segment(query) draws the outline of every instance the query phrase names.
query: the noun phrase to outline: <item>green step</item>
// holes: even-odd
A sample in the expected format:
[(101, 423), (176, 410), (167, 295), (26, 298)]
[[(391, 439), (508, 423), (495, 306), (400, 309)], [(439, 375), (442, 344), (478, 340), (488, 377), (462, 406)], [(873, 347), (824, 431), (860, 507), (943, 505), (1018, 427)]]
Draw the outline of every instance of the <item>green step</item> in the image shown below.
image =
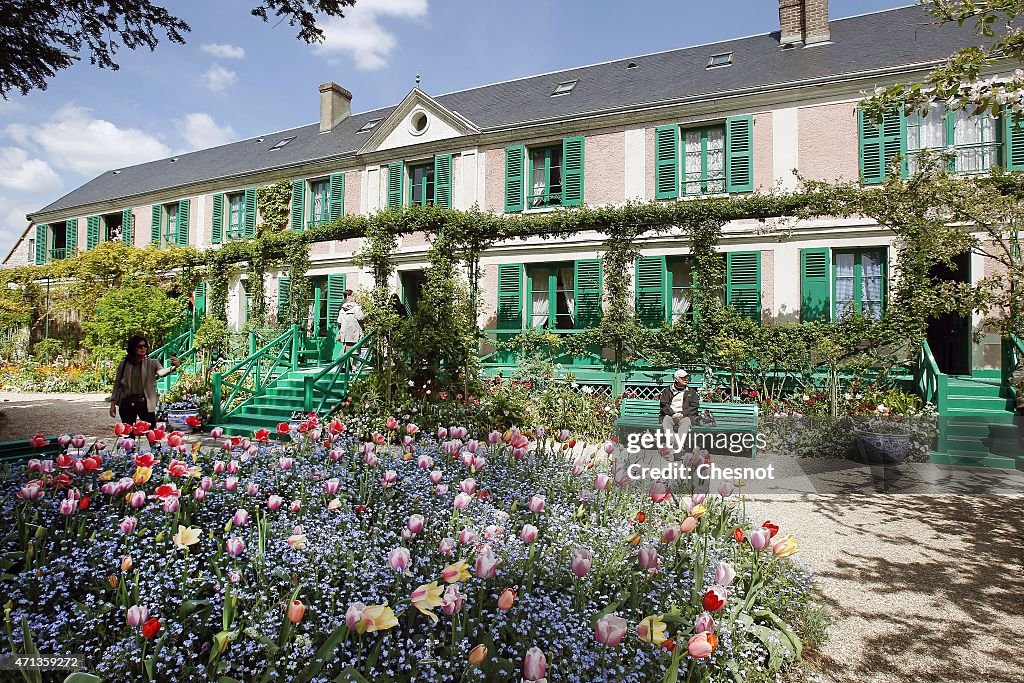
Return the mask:
[(991, 442), (989, 450), (991, 454), (1014, 458), (1024, 458), (1024, 450), (1016, 439), (1011, 440), (995, 439)]
[(962, 408), (950, 408), (945, 416), (949, 424), (981, 424), (985, 423), (1000, 424), (1012, 424), (1014, 415), (1011, 411), (998, 411)]
[(941, 464), (971, 467), (977, 467), (1015, 469), (1017, 464), (1014, 458), (989, 454), (979, 454), (968, 452), (951, 451), (946, 453), (939, 453), (931, 452), (929, 462), (936, 464)]
[(948, 387), (948, 395), (951, 397), (971, 396), (984, 397), (1000, 397), (1000, 386), (991, 384), (970, 381), (964, 382), (956, 382), (950, 381)]
[(992, 425), (988, 423), (975, 423), (947, 423), (945, 431), (946, 435), (950, 437), (968, 438), (968, 437), (980, 440), (989, 437)]
[(952, 409), (989, 410), (995, 412), (1006, 411), (1010, 409), (1010, 404), (1009, 400), (1003, 397), (995, 396), (971, 396), (951, 395), (947, 397), (947, 406)]
[(947, 451), (974, 452), (979, 452), (983, 454), (989, 453), (988, 438), (956, 437), (947, 437), (945, 443)]

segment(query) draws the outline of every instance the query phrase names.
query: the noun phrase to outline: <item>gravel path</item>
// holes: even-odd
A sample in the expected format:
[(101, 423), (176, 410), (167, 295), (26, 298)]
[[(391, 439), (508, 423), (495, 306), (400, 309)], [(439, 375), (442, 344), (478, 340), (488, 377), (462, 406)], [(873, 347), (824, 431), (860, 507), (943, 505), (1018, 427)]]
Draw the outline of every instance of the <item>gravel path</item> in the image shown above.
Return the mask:
[(109, 394), (83, 394), (0, 392), (0, 442), (29, 438), (36, 433), (42, 433), (47, 436), (63, 433), (84, 434), (91, 437), (111, 435), (115, 420), (109, 417)]
[[(797, 537), (801, 549), (796, 557), (814, 570), (832, 621), (829, 640), (808, 662), (828, 683), (979, 683), (1021, 683), (1024, 663), (1020, 642), (1024, 629), (1024, 556), (1019, 522), (1024, 518), (1024, 496), (972, 496), (945, 494), (798, 494), (757, 495), (748, 501), (747, 513), (756, 521), (769, 519)], [(49, 435), (68, 432), (107, 437), (115, 421), (108, 416), (107, 394), (43, 394), (0, 392), (0, 441), (26, 438), (37, 431)]]
[(810, 663), (828, 682), (891, 683), (1020, 683), (1024, 678), (1024, 655), (1020, 646), (1024, 625), (1024, 556), (1021, 545), (1020, 522), (1024, 517), (1024, 496), (876, 495), (801, 494), (765, 496), (748, 503), (747, 511), (756, 522), (769, 519), (797, 537), (801, 549), (796, 557), (814, 569), (832, 620), (828, 641)]

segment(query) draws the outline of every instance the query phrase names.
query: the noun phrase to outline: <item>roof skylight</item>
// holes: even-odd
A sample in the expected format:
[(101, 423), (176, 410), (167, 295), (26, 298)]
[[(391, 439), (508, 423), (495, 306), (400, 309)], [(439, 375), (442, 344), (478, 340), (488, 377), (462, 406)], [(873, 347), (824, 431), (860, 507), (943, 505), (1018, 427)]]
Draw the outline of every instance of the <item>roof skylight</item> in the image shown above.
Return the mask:
[(728, 66), (732, 65), (733, 52), (724, 53), (713, 55), (710, 58), (706, 68), (712, 68)]
[(356, 131), (357, 134), (362, 133), (368, 132), (378, 125), (381, 121), (385, 120), (382, 118), (375, 118), (377, 119), (372, 119), (364, 123), (361, 128)]
[(551, 94), (552, 97), (571, 93), (578, 83), (578, 79), (576, 80), (559, 83)]
[(276, 150), (284, 147), (294, 139), (294, 136), (288, 137), (281, 140), (274, 144), (270, 149), (270, 151)]

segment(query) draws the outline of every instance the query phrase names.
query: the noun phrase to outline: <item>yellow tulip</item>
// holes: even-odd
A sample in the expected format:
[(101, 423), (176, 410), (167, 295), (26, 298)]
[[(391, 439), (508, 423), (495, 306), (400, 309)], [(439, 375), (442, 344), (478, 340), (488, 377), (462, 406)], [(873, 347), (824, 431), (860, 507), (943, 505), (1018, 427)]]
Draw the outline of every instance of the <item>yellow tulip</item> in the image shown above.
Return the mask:
[(707, 509), (703, 504), (695, 505), (690, 511), (688, 515), (696, 519), (699, 519), (706, 513)]
[(420, 586), (412, 592), (410, 599), (412, 604), (422, 613), (430, 618), (435, 624), (438, 620), (438, 616), (432, 611), (443, 604), (442, 595), (443, 591), (436, 581)]
[(641, 640), (655, 644), (660, 645), (667, 640), (666, 630), (667, 626), (660, 615), (651, 615), (643, 619), (637, 627), (637, 633)]
[(398, 625), (398, 621), (392, 609), (387, 605), (367, 606), (361, 613), (362, 620), (360, 625), (360, 629), (366, 632), (385, 631)]
[(450, 584), (469, 580), (471, 577), (468, 564), (464, 559), (458, 562), (444, 567), (441, 573), (441, 577), (445, 582)]
[(149, 481), (152, 475), (152, 467), (143, 467), (137, 467), (132, 477), (136, 485), (142, 485)]
[(185, 548), (198, 542), (201, 535), (201, 529), (192, 527), (187, 527), (179, 525), (178, 530), (172, 539), (176, 547), (180, 548)]
[(101, 481), (108, 482), (112, 480), (114, 474), (112, 470), (106, 470), (99, 475), (98, 479)]
[(788, 557), (798, 552), (798, 544), (792, 536), (787, 536), (781, 539), (772, 546), (772, 552), (778, 557)]
[(133, 561), (131, 557), (126, 555), (122, 558), (121, 562), (120, 567), (123, 572), (129, 572), (133, 565)]

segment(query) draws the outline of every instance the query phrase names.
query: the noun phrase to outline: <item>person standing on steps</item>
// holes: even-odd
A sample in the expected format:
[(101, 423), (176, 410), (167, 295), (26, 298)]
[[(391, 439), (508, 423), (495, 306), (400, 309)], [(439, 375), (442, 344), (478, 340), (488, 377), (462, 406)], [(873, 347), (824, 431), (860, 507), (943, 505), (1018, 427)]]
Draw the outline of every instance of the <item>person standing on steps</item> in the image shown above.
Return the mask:
[(177, 354), (170, 357), (173, 368), (164, 368), (158, 360), (148, 357), (149, 347), (148, 340), (143, 336), (133, 336), (126, 345), (126, 357), (118, 366), (112, 392), (109, 413), (113, 419), (119, 410), (121, 423), (133, 423), (141, 419), (153, 425), (156, 421), (155, 415), (158, 399), (156, 380), (178, 370), (181, 366)]
[(360, 304), (356, 301), (352, 290), (347, 288), (344, 292), (345, 301), (340, 308), (337, 320), (338, 328), (337, 339), (342, 345), (342, 355), (348, 352), (353, 345), (359, 342), (363, 335), (362, 322), (364, 318), (364, 312)]

